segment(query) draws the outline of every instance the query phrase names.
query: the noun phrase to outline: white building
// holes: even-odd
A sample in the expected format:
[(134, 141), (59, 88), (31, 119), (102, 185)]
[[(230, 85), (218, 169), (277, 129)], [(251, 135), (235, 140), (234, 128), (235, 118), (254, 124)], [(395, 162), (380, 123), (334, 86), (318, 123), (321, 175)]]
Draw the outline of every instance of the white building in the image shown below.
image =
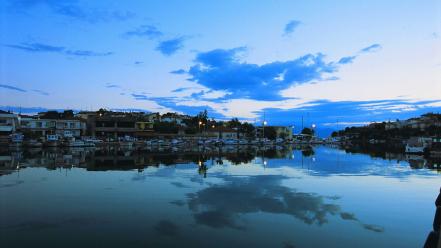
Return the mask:
[(30, 117), (23, 117), (21, 118), (20, 119), (20, 128), (23, 133), (32, 133), (36, 135), (44, 137), (49, 134), (54, 134), (55, 132), (56, 125), (56, 121), (51, 119), (37, 119)]
[(84, 122), (78, 119), (62, 119), (58, 120), (54, 119), (37, 119), (29, 117), (25, 117), (20, 119), (20, 127), (22, 132), (27, 133), (32, 133), (39, 136), (44, 137), (48, 135), (56, 134), (62, 137), (79, 137), (85, 132), (86, 126)]
[(57, 134), (61, 136), (62, 137), (79, 137), (83, 134), (85, 133), (86, 127), (86, 123), (78, 119), (69, 119), (67, 120), (56, 120), (56, 127), (55, 134)]
[(163, 122), (167, 122), (172, 123), (172, 122), (182, 126), (186, 126), (185, 121), (186, 120), (190, 119), (191, 117), (187, 115), (183, 115), (175, 113), (168, 113), (161, 116), (161, 121)]
[(0, 110), (0, 135), (5, 134), (3, 135), (8, 135), (14, 132), (16, 132), (19, 126), (18, 115), (8, 112)]

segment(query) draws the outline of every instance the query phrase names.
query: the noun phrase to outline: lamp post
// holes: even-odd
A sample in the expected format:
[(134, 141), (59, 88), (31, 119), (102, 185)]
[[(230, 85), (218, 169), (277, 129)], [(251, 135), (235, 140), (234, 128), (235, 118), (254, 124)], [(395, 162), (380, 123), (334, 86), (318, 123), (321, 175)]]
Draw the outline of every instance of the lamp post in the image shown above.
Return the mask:
[(291, 127), (291, 133), (290, 142), (293, 142), (293, 140), (295, 136), (294, 137), (295, 134), (294, 129), (295, 131), (295, 127), (293, 124)]
[(265, 119), (263, 122), (262, 137), (264, 140), (265, 138), (264, 134), (265, 136), (265, 125), (267, 125), (267, 121)]
[(312, 132), (313, 136), (315, 136), (315, 132), (316, 124), (312, 124)]

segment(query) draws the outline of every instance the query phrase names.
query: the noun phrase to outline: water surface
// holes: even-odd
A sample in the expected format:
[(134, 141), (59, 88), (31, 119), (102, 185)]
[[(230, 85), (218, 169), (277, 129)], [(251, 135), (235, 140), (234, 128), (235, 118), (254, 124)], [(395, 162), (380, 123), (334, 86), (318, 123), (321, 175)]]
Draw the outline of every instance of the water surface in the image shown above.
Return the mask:
[(406, 160), (377, 158), (362, 154), (352, 154), (335, 148), (321, 147), (298, 149), (290, 147), (262, 150), (250, 147), (218, 149), (201, 149), (161, 151), (125, 151), (117, 148), (60, 150), (33, 150), (17, 152), (3, 152), (0, 156), (0, 246), (5, 247), (80, 247), (84, 246), (117, 247), (361, 247), (421, 247), (431, 229), (435, 209), (434, 202), (441, 185), (441, 175), (435, 170), (415, 165), (416, 158)]

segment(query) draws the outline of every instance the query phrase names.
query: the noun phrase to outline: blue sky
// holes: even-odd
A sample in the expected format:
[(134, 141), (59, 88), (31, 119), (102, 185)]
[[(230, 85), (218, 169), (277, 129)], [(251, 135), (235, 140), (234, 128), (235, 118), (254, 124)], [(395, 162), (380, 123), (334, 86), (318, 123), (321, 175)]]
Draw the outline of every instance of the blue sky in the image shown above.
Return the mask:
[(104, 107), (114, 109), (132, 109), (163, 112), (174, 111), (193, 114), (206, 108), (214, 118), (234, 118), (260, 123), (265, 113), (268, 124), (299, 125), (302, 115), (307, 125), (315, 123), (321, 128), (326, 128), (415, 116), (429, 111), (440, 112), (441, 105), (441, 1), (182, 1), (98, 1), (62, 0), (6, 0), (0, 2), (0, 59), (0, 108), (28, 110), (67, 108), (89, 110)]

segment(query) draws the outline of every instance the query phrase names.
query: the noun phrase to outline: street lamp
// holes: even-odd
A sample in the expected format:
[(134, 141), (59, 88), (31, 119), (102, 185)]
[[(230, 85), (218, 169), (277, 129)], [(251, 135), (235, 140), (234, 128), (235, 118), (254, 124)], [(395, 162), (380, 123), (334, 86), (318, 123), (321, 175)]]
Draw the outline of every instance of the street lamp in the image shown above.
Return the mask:
[(313, 136), (315, 136), (315, 132), (316, 124), (312, 124), (312, 132)]
[(265, 131), (264, 133), (265, 129), (265, 125), (267, 125), (267, 121), (265, 119), (263, 122), (263, 126), (262, 135), (263, 141), (265, 139), (264, 134), (265, 136)]

